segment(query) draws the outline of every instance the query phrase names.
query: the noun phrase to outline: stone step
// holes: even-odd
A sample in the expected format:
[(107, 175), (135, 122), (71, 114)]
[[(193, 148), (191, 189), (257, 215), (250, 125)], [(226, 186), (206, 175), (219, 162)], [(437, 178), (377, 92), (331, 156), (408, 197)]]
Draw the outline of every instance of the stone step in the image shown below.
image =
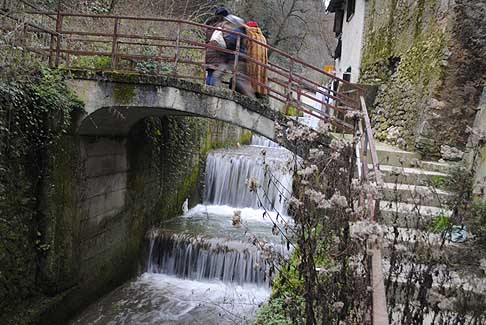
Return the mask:
[(434, 221), (434, 219), (440, 216), (446, 216), (448, 217), (452, 215), (452, 211), (444, 208), (429, 206), (418, 205), (407, 203), (384, 201), (380, 201), (380, 223), (387, 225), (395, 225), (399, 227), (405, 227), (419, 229), (427, 229)]
[[(416, 168), (404, 167), (398, 167), (387, 165), (383, 165), (379, 167), (382, 172), (384, 181), (385, 182), (389, 183), (406, 184), (424, 186), (435, 186), (433, 187), (444, 189), (446, 180), (449, 175), (441, 172), (425, 170)], [(371, 164), (369, 167), (372, 168)]]
[(443, 190), (424, 186), (420, 186), (405, 184), (384, 183), (382, 192), (383, 196), (382, 199), (386, 201), (407, 203), (426, 206), (439, 207), (445, 207), (448, 200), (452, 197), (452, 193)]
[[(417, 161), (419, 161), (421, 158), (419, 154), (414, 152), (405, 151), (390, 145), (382, 143), (377, 143), (376, 148), (378, 159), (381, 165), (387, 165), (399, 167), (414, 167)], [(370, 156), (370, 153), (367, 154)]]
[[(434, 233), (429, 231), (417, 229), (379, 224), (373, 224), (367, 221), (358, 221), (350, 224), (350, 228), (353, 238), (363, 239), (372, 234), (379, 234), (382, 239), (382, 252), (383, 258), (389, 258), (392, 254), (396, 254), (404, 260), (408, 259), (416, 263), (441, 263), (454, 266), (456, 270), (467, 269), (479, 269), (475, 264), (479, 265), (479, 261), (484, 253), (478, 251), (473, 236), (469, 233), (466, 241), (462, 243), (456, 243), (444, 238), (441, 233)], [(465, 252), (469, 254), (472, 250), (476, 253), (474, 259), (465, 258)]]
[(419, 160), (414, 163), (412, 167), (418, 168), (424, 170), (436, 172), (443, 173), (447, 174), (451, 172), (451, 169), (453, 169), (457, 163), (450, 163), (431, 161), (425, 161)]
[[(427, 264), (414, 263), (410, 262), (403, 262), (395, 264), (392, 270), (390, 261), (387, 257), (382, 260), (383, 270), (386, 279), (392, 271), (392, 281), (399, 283), (407, 283), (407, 278), (410, 282), (410, 274), (414, 273), (418, 274), (423, 273), (429, 273), (432, 278), (431, 288), (433, 289), (440, 290), (442, 293), (453, 292), (457, 290), (461, 290), (470, 292), (481, 295), (486, 295), (486, 274), (479, 274), (479, 272), (473, 272), (470, 270), (464, 270), (460, 272), (445, 264), (439, 264), (431, 266)], [(430, 266), (430, 272), (428, 271)]]
[[(394, 303), (399, 304), (411, 303), (412, 305), (419, 306), (420, 293), (424, 294), (423, 289), (428, 293), (422, 297), (426, 298), (427, 304), (439, 315), (455, 318), (455, 317), (471, 319), (476, 310), (486, 310), (486, 278), (484, 273), (474, 272), (470, 270), (464, 270), (458, 271), (445, 264), (437, 264), (432, 266), (427, 263), (422, 264), (410, 262), (395, 262), (393, 269), (389, 259), (382, 260), (384, 277), (388, 288), (387, 294), (389, 299), (393, 298)], [(397, 313), (394, 319), (398, 319), (401, 311), (396, 309)], [(424, 318), (423, 324), (434, 324), (434, 322), (426, 322)]]
[[(454, 164), (431, 161), (422, 161), (419, 153), (403, 150), (391, 145), (379, 142), (376, 142), (376, 147), (378, 158), (380, 165), (385, 165), (399, 167), (416, 168), (428, 171), (438, 172), (447, 174)], [(352, 134), (345, 134), (331, 133), (331, 136), (337, 139), (343, 139), (347, 141), (352, 141)], [(370, 161), (371, 153), (368, 151), (368, 160)]]

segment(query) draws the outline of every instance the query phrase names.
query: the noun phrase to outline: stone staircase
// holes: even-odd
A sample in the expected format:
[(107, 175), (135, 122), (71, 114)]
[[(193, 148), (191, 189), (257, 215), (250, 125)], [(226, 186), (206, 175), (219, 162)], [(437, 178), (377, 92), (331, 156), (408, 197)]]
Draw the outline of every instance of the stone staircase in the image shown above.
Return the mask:
[(413, 152), (404, 151), (389, 145), (377, 143), (377, 151), (384, 182), (380, 207), (380, 221), (386, 225), (396, 225), (400, 227), (410, 227), (414, 224), (419, 229), (427, 226), (436, 216), (449, 216), (452, 212), (446, 209), (447, 202), (453, 195), (445, 190), (445, 181), (452, 166), (451, 164), (420, 160), (420, 155)]
[[(381, 194), (379, 222), (383, 231), (383, 266), (385, 279), (390, 277), (394, 283), (395, 288), (402, 286), (404, 290), (411, 282), (416, 287), (420, 286), (420, 280), (411, 281), (411, 273), (431, 272), (431, 282), (428, 298), (434, 296), (441, 311), (454, 315), (458, 311), (459, 297), (467, 296), (474, 301), (486, 304), (486, 270), (481, 270), (479, 261), (472, 261), (465, 257), (475, 248), (469, 243), (454, 243), (444, 240), (440, 233), (431, 232), (435, 219), (441, 216), (449, 216), (453, 213), (447, 208), (447, 201), (454, 195), (445, 189), (445, 182), (453, 165), (445, 163), (422, 161), (417, 153), (404, 151), (388, 145), (377, 143), (377, 151), (384, 182)], [(399, 256), (399, 263), (391, 270), (392, 253)], [(447, 299), (453, 302), (442, 309), (439, 301)], [(433, 269), (427, 269), (429, 265), (433, 265)], [(400, 294), (395, 298), (400, 301)], [(400, 312), (396, 313), (398, 319)], [(470, 309), (467, 313), (470, 317)]]

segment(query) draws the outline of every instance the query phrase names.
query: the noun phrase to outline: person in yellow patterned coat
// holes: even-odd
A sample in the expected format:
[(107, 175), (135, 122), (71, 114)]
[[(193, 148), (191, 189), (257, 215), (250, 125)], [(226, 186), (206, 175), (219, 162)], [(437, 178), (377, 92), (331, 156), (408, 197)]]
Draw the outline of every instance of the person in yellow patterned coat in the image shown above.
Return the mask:
[[(252, 21), (246, 23), (246, 29), (249, 40), (247, 40), (247, 55), (251, 58), (258, 61), (263, 64), (268, 64), (268, 57), (267, 48), (250, 40), (253, 39), (262, 43), (267, 44), (267, 41), (261, 30), (256, 22)], [(261, 97), (268, 95), (268, 89), (261, 85), (268, 85), (268, 70), (264, 67), (255, 63), (248, 59), (247, 66), (247, 74), (251, 80), (252, 86), (258, 96)], [(262, 84), (257, 84), (256, 80), (261, 83)]]

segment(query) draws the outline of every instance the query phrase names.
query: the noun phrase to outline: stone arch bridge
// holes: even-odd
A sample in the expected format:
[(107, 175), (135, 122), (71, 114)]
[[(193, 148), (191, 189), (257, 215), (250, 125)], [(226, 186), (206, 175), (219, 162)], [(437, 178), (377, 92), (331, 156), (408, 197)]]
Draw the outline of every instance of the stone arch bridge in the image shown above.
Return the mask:
[(275, 122), (282, 123), (288, 120), (282, 113), (272, 110), (268, 105), (264, 105), (256, 100), (243, 96), (228, 89), (217, 88), (169, 77), (118, 73), (114, 72), (95, 73), (79, 70), (71, 70), (66, 72), (69, 77), (68, 83), (78, 97), (85, 105), (85, 110), (78, 122), (76, 133), (86, 136), (126, 136), (134, 124), (144, 118), (151, 116), (193, 116), (209, 118), (226, 122), (238, 126), (274, 140), (275, 136)]

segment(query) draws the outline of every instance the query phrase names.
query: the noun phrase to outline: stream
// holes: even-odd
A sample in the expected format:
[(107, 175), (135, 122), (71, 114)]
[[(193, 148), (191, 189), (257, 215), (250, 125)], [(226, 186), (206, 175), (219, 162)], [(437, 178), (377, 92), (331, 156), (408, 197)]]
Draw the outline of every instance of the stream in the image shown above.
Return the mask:
[[(277, 249), (285, 251), (282, 239), (272, 234), (272, 219), (279, 218), (287, 222), (292, 222), (286, 215), (285, 195), (292, 190), (292, 178), (288, 162), (292, 156), (289, 152), (260, 137), (254, 137), (252, 145), (233, 149), (221, 149), (209, 153), (206, 164), (204, 203), (196, 206), (183, 215), (167, 221), (158, 229), (154, 229), (149, 233), (150, 243), (145, 272), (134, 279), (125, 283), (84, 310), (71, 324), (251, 324), (260, 305), (266, 301), (271, 293), (269, 273), (261, 253), (249, 240), (249, 233), (264, 240)], [(245, 181), (249, 178), (255, 178), (262, 186), (256, 193), (249, 191)], [(240, 215), (241, 224), (232, 225), (235, 212)], [(263, 158), (266, 162), (267, 172), (263, 167)], [(265, 149), (265, 159), (260, 153)]]

